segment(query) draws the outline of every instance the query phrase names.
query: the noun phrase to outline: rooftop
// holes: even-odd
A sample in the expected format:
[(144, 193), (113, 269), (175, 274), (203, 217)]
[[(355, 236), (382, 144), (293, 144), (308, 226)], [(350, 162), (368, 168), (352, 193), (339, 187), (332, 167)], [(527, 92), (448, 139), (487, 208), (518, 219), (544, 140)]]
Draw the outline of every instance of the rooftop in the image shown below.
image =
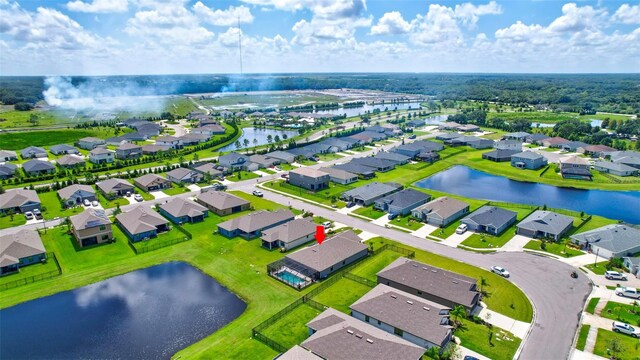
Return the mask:
[(246, 233), (251, 233), (255, 231), (261, 230), (269, 226), (279, 222), (285, 221), (288, 219), (293, 220), (295, 216), (290, 210), (278, 210), (273, 212), (264, 210), (261, 210), (253, 213), (232, 219), (219, 224), (218, 227), (231, 231), (232, 230), (238, 229)]
[(246, 205), (251, 203), (244, 199), (229, 193), (218, 191), (209, 191), (199, 194), (197, 197), (198, 200), (213, 207), (217, 209), (227, 209), (241, 206)]
[(316, 232), (316, 224), (306, 219), (296, 219), (286, 223), (263, 231), (262, 234), (261, 239), (267, 242), (274, 242), (279, 240), (285, 243), (289, 243), (296, 240), (314, 233)]
[(116, 220), (131, 234), (136, 234), (156, 230), (158, 226), (169, 224), (169, 221), (148, 206), (140, 205), (125, 213), (121, 213), (116, 216)]
[(292, 253), (286, 255), (286, 258), (294, 261), (318, 272), (321, 272), (350, 257), (368, 248), (367, 245), (362, 243), (360, 238), (351, 229), (337, 234), (319, 244), (304, 248)]
[(70, 221), (74, 229), (78, 230), (82, 230), (99, 226), (111, 224), (109, 219), (104, 210), (96, 209), (87, 209), (79, 214), (70, 217)]
[(431, 213), (436, 214), (443, 219), (447, 219), (447, 218), (469, 206), (469, 204), (460, 200), (448, 197), (441, 197), (436, 199), (418, 207), (413, 210), (428, 214)]
[(166, 203), (160, 205), (159, 207), (174, 217), (180, 217), (185, 216), (194, 217), (199, 216), (204, 214), (204, 212), (208, 210), (203, 206), (192, 201), (178, 197), (174, 197)]
[(34, 230), (21, 229), (16, 231), (12, 229), (10, 232), (0, 236), (0, 267), (2, 267), (19, 264), (21, 258), (23, 258), (45, 253), (46, 251), (38, 232)]
[(536, 210), (526, 218), (519, 223), (516, 227), (525, 229), (553, 234), (558, 234), (566, 228), (572, 225), (574, 220), (572, 217), (549, 211)]
[(588, 231), (572, 235), (570, 238), (581, 243), (590, 243), (611, 251), (615, 253), (623, 253), (636, 248), (640, 245), (640, 230), (623, 224), (612, 224)]

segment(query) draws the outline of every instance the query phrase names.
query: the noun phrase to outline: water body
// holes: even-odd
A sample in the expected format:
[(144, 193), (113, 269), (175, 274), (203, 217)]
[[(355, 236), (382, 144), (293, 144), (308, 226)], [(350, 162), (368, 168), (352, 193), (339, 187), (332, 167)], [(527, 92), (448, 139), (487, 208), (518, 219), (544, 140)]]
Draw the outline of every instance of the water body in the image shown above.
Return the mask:
[(204, 338), (241, 315), (247, 306), (244, 302), (213, 279), (187, 264), (180, 262), (171, 262), (125, 274), (74, 290), (30, 301), (0, 311), (0, 353), (4, 359), (167, 359), (177, 351)]
[(374, 109), (378, 109), (384, 112), (386, 108), (390, 111), (395, 110), (409, 110), (407, 109), (416, 110), (421, 110), (420, 103), (416, 102), (411, 102), (407, 103), (392, 104), (390, 103), (386, 104), (382, 104), (372, 105), (366, 104), (362, 107), (348, 108), (341, 108), (328, 110), (324, 110), (324, 109), (316, 111), (317, 113), (326, 114), (330, 114), (335, 116), (342, 115), (346, 114), (347, 117), (351, 117), (365, 114), (368, 111), (372, 113)]
[[(259, 129), (249, 127), (249, 128), (242, 128), (242, 134), (238, 140), (239, 140), (242, 145), (241, 148), (244, 148), (244, 141), (246, 138), (249, 142), (248, 147), (258, 146), (268, 144), (267, 138), (269, 134), (274, 138), (277, 134), (282, 140), (285, 133), (289, 139), (290, 138), (297, 136), (298, 132), (295, 130), (283, 130), (267, 129), (259, 128)], [(223, 152), (226, 151), (238, 150), (234, 142), (223, 147), (219, 151)], [(256, 138), (257, 143), (252, 142)]]
[(432, 189), (455, 194), (466, 197), (507, 202), (528, 204), (568, 209), (576, 211), (583, 211), (589, 214), (598, 215), (635, 224), (640, 224), (640, 192), (585, 190), (558, 187), (544, 184), (517, 181), (471, 169), (465, 166), (458, 165), (417, 182), (416, 186), (427, 189)]
[[(541, 127), (542, 128), (553, 127), (557, 124), (555, 123), (544, 123), (532, 122), (531, 128)], [(600, 127), (602, 124), (603, 120), (597, 119), (589, 119), (590, 125), (593, 127)]]

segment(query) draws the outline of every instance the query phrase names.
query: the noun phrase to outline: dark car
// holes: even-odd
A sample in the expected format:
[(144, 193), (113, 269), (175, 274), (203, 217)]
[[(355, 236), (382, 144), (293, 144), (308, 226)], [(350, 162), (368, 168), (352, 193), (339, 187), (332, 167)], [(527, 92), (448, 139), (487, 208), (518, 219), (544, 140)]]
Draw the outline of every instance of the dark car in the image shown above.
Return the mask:
[(478, 358), (468, 355), (464, 357), (463, 360), (479, 360)]
[(416, 139), (416, 134), (411, 134), (413, 135), (408, 136), (408, 139)]
[(43, 217), (39, 209), (35, 209), (33, 210), (33, 214), (35, 218), (35, 219), (39, 220), (43, 219)]
[(391, 220), (395, 219), (395, 218), (399, 215), (395, 213), (392, 213), (388, 214), (388, 219)]
[(346, 205), (347, 208), (350, 208), (356, 205), (355, 202), (348, 202)]

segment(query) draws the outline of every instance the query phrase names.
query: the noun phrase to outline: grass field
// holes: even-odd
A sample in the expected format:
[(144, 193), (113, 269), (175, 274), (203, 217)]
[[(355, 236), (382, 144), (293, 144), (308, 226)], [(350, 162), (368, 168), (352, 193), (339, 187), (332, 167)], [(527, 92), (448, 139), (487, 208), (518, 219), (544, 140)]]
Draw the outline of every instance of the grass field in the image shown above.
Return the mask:
[(161, 191), (164, 192), (164, 193), (171, 196), (181, 194), (185, 192), (189, 192), (191, 190), (187, 189), (189, 188), (173, 185), (173, 187), (169, 189), (165, 189)]
[(276, 322), (262, 331), (263, 334), (276, 342), (289, 348), (300, 343), (309, 337), (309, 331), (306, 324), (321, 312), (307, 305), (303, 304), (294, 309)]
[[(35, 128), (45, 126), (58, 125), (62, 125), (66, 124), (70, 126), (74, 125), (79, 121), (75, 121), (70, 118), (75, 113), (72, 111), (64, 112), (66, 111), (44, 111), (39, 109), (35, 109), (30, 111), (18, 111), (12, 110), (0, 112), (0, 128)], [(32, 114), (38, 116), (38, 121), (35, 127), (33, 123), (28, 122)]]
[(624, 322), (632, 325), (633, 326), (640, 326), (640, 301), (635, 305), (622, 304), (617, 302), (610, 301), (606, 303), (606, 304), (600, 315), (602, 317)]
[(0, 285), (6, 284), (12, 282), (26, 279), (31, 277), (35, 277), (57, 271), (57, 267), (55, 261), (51, 257), (44, 263), (39, 263), (33, 264), (26, 266), (20, 268), (19, 272), (7, 275), (0, 277)]
[(239, 172), (234, 172), (232, 175), (226, 176), (226, 179), (230, 181), (235, 182), (252, 179), (255, 179), (259, 177), (258, 175), (252, 172), (242, 171), (237, 171)]
[(401, 217), (399, 216), (389, 222), (389, 224), (403, 228), (408, 230), (413, 231), (420, 229), (424, 224), (411, 216), (411, 214), (409, 214)]
[(14, 214), (13, 216), (9, 215), (5, 215), (0, 217), (0, 229), (5, 229), (11, 227), (19, 226), (25, 224), (27, 220), (23, 214)]
[(372, 289), (367, 286), (346, 278), (342, 278), (312, 299), (322, 304), (343, 312), (347, 314), (350, 314), (349, 306), (369, 291)]
[[(608, 330), (598, 329), (598, 333), (595, 346), (593, 353), (606, 358), (610, 358), (615, 355), (617, 360), (637, 360), (640, 352), (640, 342), (636, 339), (630, 336), (616, 333)], [(618, 343), (621, 351), (616, 354), (610, 353), (611, 343), (614, 341)]]
[(114, 128), (102, 128), (80, 129), (48, 130), (10, 133), (4, 133), (0, 134), (0, 141), (3, 149), (12, 150), (20, 150), (29, 146), (49, 146), (63, 143), (72, 144), (84, 137), (94, 137), (105, 138), (114, 136)]
[(455, 331), (455, 336), (459, 337), (461, 341), (461, 345), (490, 358), (496, 360), (503, 359), (505, 360), (512, 359), (520, 344), (521, 340), (516, 337), (507, 331), (493, 327), (492, 334), (492, 340), (489, 342), (489, 328), (484, 325), (474, 323), (466, 320), (460, 328)]
[(561, 257), (565, 257), (567, 258), (575, 256), (583, 255), (585, 253), (583, 252), (565, 245), (563, 241), (557, 243), (555, 242), (547, 242), (545, 245), (545, 249), (541, 249), (542, 242), (539, 240), (531, 240), (523, 247), (526, 249), (542, 251), (557, 255)]
[[(329, 206), (334, 205), (339, 208), (344, 207), (345, 203), (340, 200), (340, 195), (344, 192), (351, 189), (352, 187), (342, 185), (331, 182), (329, 183), (329, 187), (330, 188), (315, 192), (292, 185), (284, 181), (270, 181), (264, 185), (275, 190), (303, 198), (315, 202), (324, 204)], [(335, 202), (332, 202), (332, 197), (335, 197)]]
[(594, 273), (598, 275), (603, 275), (607, 271), (606, 264), (608, 264), (608, 261), (602, 261), (595, 264), (591, 264), (585, 265), (586, 268), (590, 270)]
[(169, 231), (160, 234), (156, 237), (148, 240), (135, 242), (133, 245), (138, 251), (143, 251), (151, 247), (161, 247), (170, 244), (175, 241), (182, 240), (186, 240), (186, 235), (177, 229), (174, 228)]
[(369, 218), (374, 220), (379, 218), (387, 214), (383, 211), (382, 211), (375, 209), (372, 204), (371, 206), (366, 207), (362, 207), (351, 212), (355, 214)]
[(600, 300), (600, 298), (591, 298), (588, 303), (586, 307), (585, 311), (590, 314), (594, 314), (596, 306)]
[(37, 194), (41, 201), (42, 206), (46, 209), (43, 213), (44, 218), (48, 220), (53, 219), (59, 217), (64, 217), (76, 215), (84, 210), (83, 206), (78, 206), (71, 208), (63, 208), (55, 190), (49, 192), (41, 193)]
[(486, 234), (475, 233), (461, 243), (461, 245), (473, 248), (500, 248), (516, 235), (516, 224), (533, 211), (531, 209), (523, 208), (505, 208), (506, 210), (515, 211), (517, 214), (517, 221), (511, 226), (506, 229), (500, 234), (497, 236)]
[(588, 325), (583, 325), (581, 326), (576, 346), (576, 349), (583, 351), (585, 347), (589, 331), (591, 326), (587, 324)]

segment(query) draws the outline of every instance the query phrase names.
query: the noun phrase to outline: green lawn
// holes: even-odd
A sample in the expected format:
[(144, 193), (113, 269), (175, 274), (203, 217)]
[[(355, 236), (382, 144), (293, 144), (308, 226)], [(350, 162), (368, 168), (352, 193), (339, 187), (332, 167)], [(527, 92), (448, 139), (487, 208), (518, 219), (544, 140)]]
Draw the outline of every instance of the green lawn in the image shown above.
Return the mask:
[(594, 314), (595, 310), (596, 307), (600, 300), (600, 298), (591, 298), (589, 301), (585, 311), (591, 314)]
[(531, 240), (523, 247), (526, 249), (542, 251), (557, 255), (561, 257), (565, 257), (567, 258), (575, 256), (583, 255), (585, 253), (583, 252), (565, 245), (563, 241), (557, 243), (555, 242), (547, 242), (545, 245), (545, 249), (541, 249), (542, 243), (540, 240)]
[(63, 208), (55, 190), (50, 192), (40, 193), (39, 192), (38, 196), (44, 209), (43, 214), (44, 218), (48, 220), (53, 219), (59, 217), (65, 217), (72, 216), (81, 212), (85, 209), (81, 206), (78, 206), (70, 208)]
[(375, 209), (372, 204), (371, 206), (366, 207), (362, 207), (351, 212), (355, 214), (369, 218), (375, 220), (387, 214), (383, 211), (382, 211)]
[(290, 348), (304, 341), (309, 337), (309, 331), (305, 324), (321, 313), (319, 311), (305, 304), (301, 304), (276, 322), (261, 332), (266, 336), (280, 344), (288, 348)]
[(633, 326), (640, 326), (640, 301), (636, 306), (630, 305), (610, 301), (606, 303), (606, 304), (600, 315), (602, 317), (624, 322), (632, 325)]
[(276, 174), (276, 171), (270, 169), (264, 168), (262, 169), (258, 170), (260, 171), (268, 174)]
[(576, 346), (576, 349), (583, 351), (585, 347), (588, 334), (590, 330), (590, 325), (586, 324), (588, 325), (582, 325), (579, 334)]
[(96, 191), (96, 196), (100, 204), (106, 209), (110, 208), (114, 208), (118, 205), (122, 206), (130, 204), (129, 203), (128, 198), (124, 197), (117, 197), (112, 200), (107, 200), (105, 196), (103, 195), (101, 191)]
[(590, 270), (594, 273), (598, 275), (603, 275), (607, 271), (606, 264), (608, 264), (608, 261), (603, 261), (595, 264), (596, 265), (592, 264), (585, 265), (586, 268)]
[(164, 193), (171, 196), (180, 194), (191, 191), (189, 189), (185, 187), (174, 186), (171, 188), (162, 190)]
[(177, 229), (173, 228), (172, 230), (160, 234), (156, 237), (148, 240), (136, 242), (132, 245), (139, 251), (143, 251), (149, 248), (160, 248), (171, 244), (176, 241), (186, 240), (187, 236)]
[(474, 233), (461, 243), (461, 245), (473, 248), (478, 248), (482, 249), (487, 248), (500, 248), (515, 236), (516, 224), (532, 212), (532, 209), (522, 208), (504, 208), (517, 213), (517, 221), (511, 226), (503, 231), (499, 236), (495, 236), (484, 233)]
[(231, 175), (226, 176), (225, 178), (230, 181), (235, 182), (241, 181), (244, 180), (254, 179), (259, 177), (258, 175), (252, 172), (242, 171), (238, 171), (240, 172), (235, 172)]
[(493, 327), (492, 331), (492, 338), (489, 342), (489, 328), (484, 325), (474, 323), (468, 320), (463, 322), (463, 326), (455, 331), (454, 335), (460, 338), (462, 346), (479, 353), (493, 360), (507, 360), (512, 359), (520, 344), (521, 340), (505, 330)]
[[(593, 353), (606, 358), (611, 358), (614, 354), (617, 360), (637, 360), (640, 352), (640, 342), (636, 339), (630, 336), (616, 333), (612, 331), (602, 329), (598, 329), (598, 333), (595, 346)], [(620, 352), (616, 354), (610, 353), (611, 343), (615, 341), (620, 345)]]
[(30, 265), (25, 266), (20, 268), (19, 272), (4, 276), (0, 277), (0, 285), (2, 285), (16, 281), (26, 280), (30, 282), (29, 278), (47, 274), (57, 271), (57, 267), (54, 259), (49, 257), (45, 263), (38, 263)]
[(332, 160), (339, 159), (343, 158), (343, 156), (338, 155), (334, 153), (329, 153), (325, 154), (322, 154), (318, 155), (318, 158), (322, 161), (328, 161)]
[(101, 128), (81, 129), (45, 130), (37, 131), (6, 133), (0, 134), (0, 141), (3, 149), (12, 150), (19, 150), (31, 146), (49, 146), (62, 143), (72, 144), (81, 138), (93, 136), (103, 138), (115, 136), (113, 128)]
[[(339, 208), (344, 207), (345, 203), (340, 198), (340, 194), (353, 188), (351, 187), (331, 182), (329, 183), (329, 187), (330, 188), (315, 192), (292, 185), (284, 181), (279, 180), (277, 181), (272, 181), (265, 184), (268, 188), (272, 188), (277, 191), (300, 197), (308, 200), (330, 206), (334, 205)], [(331, 200), (335, 198), (335, 201)]]
[(24, 224), (26, 223), (26, 219), (24, 215), (22, 214), (12, 214), (14, 215), (9, 215), (1, 216), (0, 219), (0, 229), (5, 229), (11, 227), (19, 226)]
[(313, 298), (313, 300), (330, 307), (348, 314), (350, 314), (349, 306), (351, 305), (370, 290), (371, 288), (355, 281), (346, 278), (342, 278)]
[(375, 275), (385, 267), (403, 255), (396, 252), (387, 250), (380, 253), (365, 260), (358, 265), (355, 269), (351, 270), (351, 273), (358, 276), (366, 278), (373, 281), (377, 281), (377, 276)]
[(281, 170), (288, 171), (293, 169), (295, 168), (291, 165), (287, 163), (283, 163), (277, 166), (283, 169)]
[(423, 226), (424, 224), (411, 216), (411, 214), (402, 217), (398, 217), (390, 221), (389, 224), (403, 228), (408, 230), (413, 231), (417, 230)]

